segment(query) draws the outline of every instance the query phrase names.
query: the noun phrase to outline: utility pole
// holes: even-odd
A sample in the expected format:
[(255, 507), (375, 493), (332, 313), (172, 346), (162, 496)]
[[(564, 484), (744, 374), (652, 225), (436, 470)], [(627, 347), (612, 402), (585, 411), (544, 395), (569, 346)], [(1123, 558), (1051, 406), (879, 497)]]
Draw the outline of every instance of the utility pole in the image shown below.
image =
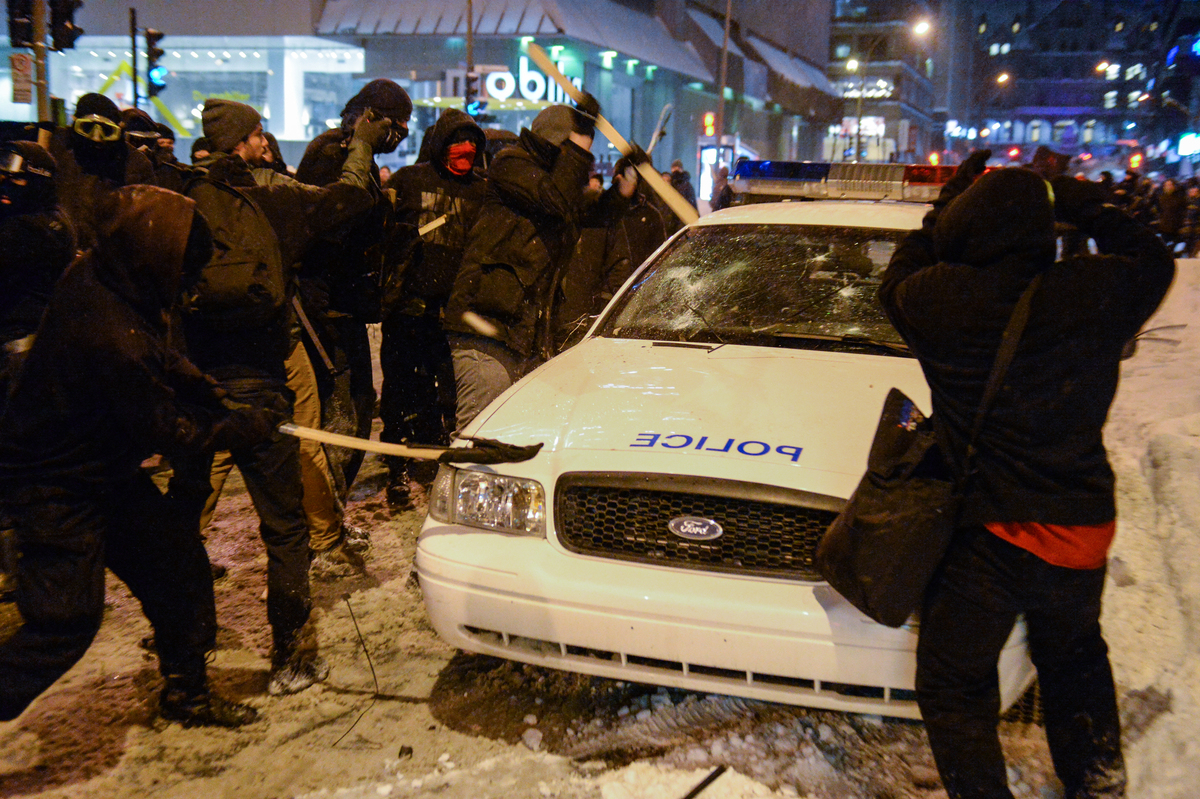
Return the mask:
[(722, 159), (723, 149), (725, 98), (725, 92), (727, 77), (728, 46), (730, 35), (732, 4), (732, 0), (726, 0), (723, 41), (721, 51), (719, 72), (718, 101), (715, 124), (717, 151), (716, 167), (719, 168)]
[(139, 106), (139, 97), (137, 77), (138, 73), (137, 22), (136, 8), (129, 8), (130, 20), (131, 56), (131, 62), (133, 97), (133, 106), (136, 110)]
[(466, 62), (466, 69), (464, 77), (464, 111), (470, 113), (472, 104), (475, 100), (473, 93), (477, 89), (476, 85), (477, 77), (473, 75), (475, 70), (474, 55), (474, 27), (473, 0), (467, 0)]
[[(50, 115), (49, 90), (46, 60), (46, 45), (47, 17), (46, 0), (34, 0), (32, 26), (33, 37), (32, 46), (35, 64), (35, 82), (37, 98), (37, 117), (39, 122), (51, 122)], [(48, 146), (51, 133), (44, 127), (39, 130), (38, 141), (43, 147)]]

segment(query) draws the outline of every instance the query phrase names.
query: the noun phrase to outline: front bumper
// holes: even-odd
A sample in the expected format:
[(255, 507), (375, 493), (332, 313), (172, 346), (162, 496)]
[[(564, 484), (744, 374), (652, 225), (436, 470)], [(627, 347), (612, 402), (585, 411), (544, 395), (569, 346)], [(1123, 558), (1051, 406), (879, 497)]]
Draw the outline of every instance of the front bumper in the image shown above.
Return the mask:
[[(427, 520), (418, 544), (416, 567), (432, 625), (446, 641), (464, 650), (586, 674), (819, 708), (911, 718), (919, 717), (913, 696), (916, 634), (912, 628), (891, 629), (873, 623), (824, 583), (810, 583), (673, 569), (574, 555), (547, 539), (500, 534)], [(1024, 627), (1017, 627), (1002, 653), (1000, 667), (1002, 702), (1007, 708), (1034, 679), (1024, 640)]]

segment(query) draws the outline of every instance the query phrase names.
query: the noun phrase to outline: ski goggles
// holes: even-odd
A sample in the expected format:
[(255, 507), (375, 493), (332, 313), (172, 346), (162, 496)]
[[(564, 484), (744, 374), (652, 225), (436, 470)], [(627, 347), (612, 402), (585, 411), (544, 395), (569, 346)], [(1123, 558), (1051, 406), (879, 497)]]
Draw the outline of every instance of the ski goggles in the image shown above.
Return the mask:
[(111, 142), (119, 140), (122, 136), (122, 130), (120, 126), (105, 118), (98, 115), (90, 115), (85, 117), (74, 119), (73, 130), (81, 136), (94, 142)]
[(52, 177), (51, 172), (29, 164), (23, 155), (18, 152), (8, 150), (0, 151), (0, 173), (7, 175), (16, 175), (25, 174), (43, 177)]

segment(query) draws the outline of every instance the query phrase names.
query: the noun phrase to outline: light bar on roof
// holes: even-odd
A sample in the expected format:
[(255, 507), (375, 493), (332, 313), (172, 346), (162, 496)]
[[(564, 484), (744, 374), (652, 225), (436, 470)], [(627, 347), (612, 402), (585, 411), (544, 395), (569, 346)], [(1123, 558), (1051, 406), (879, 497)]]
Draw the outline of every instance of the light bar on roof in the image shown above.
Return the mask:
[(854, 163), (841, 163), (743, 160), (736, 165), (731, 179), (734, 190), (757, 201), (799, 199), (857, 199), (880, 200), (887, 199), (929, 203), (936, 198), (942, 186), (955, 172), (954, 166)]

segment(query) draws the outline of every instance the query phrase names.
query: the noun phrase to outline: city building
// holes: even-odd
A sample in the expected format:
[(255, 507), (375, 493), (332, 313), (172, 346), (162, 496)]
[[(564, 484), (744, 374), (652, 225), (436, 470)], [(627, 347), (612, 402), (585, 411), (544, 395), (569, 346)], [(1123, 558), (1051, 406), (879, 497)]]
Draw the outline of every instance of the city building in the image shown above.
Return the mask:
[[(388, 77), (405, 87), (416, 102), (411, 136), (387, 162), (395, 167), (413, 160), (423, 132), (447, 106), (463, 107), (469, 69), (477, 75), (480, 124), (516, 131), (529, 124), (543, 106), (566, 99), (561, 89), (530, 62), (526, 47), (533, 41), (545, 49), (568, 79), (598, 98), (605, 115), (623, 135), (648, 147), (661, 121), (666, 123), (653, 155), (663, 169), (676, 157), (695, 175), (718, 158), (715, 117), (725, 49), (724, 156), (818, 158), (822, 133), (840, 114), (840, 101), (823, 70), (829, 26), (829, 0), (805, 0), (789, 5), (787, 33), (780, 36), (777, 16), (763, 0), (733, 2), (728, 47), (725, 43), (725, 3), (678, 0), (515, 0), (505, 3), (483, 0), (398, 0), (386, 4), (370, 0), (272, 0), (249, 5), (221, 0), (201, 4), (145, 0), (137, 7), (139, 80), (144, 83), (145, 27), (161, 31), (165, 85), (151, 98), (142, 84), (139, 103), (156, 118), (177, 128), (182, 153), (200, 130), (199, 110), (207, 96), (218, 96), (249, 103), (263, 112), (265, 128), (277, 136), (287, 161), (296, 163), (306, 142), (337, 123), (342, 105), (369, 79)], [(47, 55), (52, 93), (63, 98), (68, 112), (82, 93), (101, 90), (123, 106), (133, 105), (133, 41), (128, 7), (89, 2), (76, 15), (85, 32), (73, 49)], [(30, 119), (33, 106), (8, 102), (11, 89), (0, 79), (0, 118)], [(592, 148), (602, 169), (619, 156), (602, 138)], [(468, 7), (475, 23), (468, 42)]]
[(937, 28), (930, 7), (921, 2), (890, 2), (886, 0), (835, 0), (829, 51), (828, 75), (843, 99), (841, 118), (829, 128), (823, 142), (823, 159), (832, 161), (913, 162), (924, 161), (939, 132), (933, 111), (935, 103), (934, 80), (939, 70), (934, 61), (936, 42), (944, 34)]

